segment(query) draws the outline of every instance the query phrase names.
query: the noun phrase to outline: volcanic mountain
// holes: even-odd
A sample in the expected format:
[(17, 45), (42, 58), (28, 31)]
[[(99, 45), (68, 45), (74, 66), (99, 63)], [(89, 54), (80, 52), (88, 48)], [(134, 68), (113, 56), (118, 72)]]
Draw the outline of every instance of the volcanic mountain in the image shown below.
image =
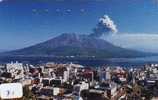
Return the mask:
[(141, 52), (133, 50), (125, 49), (114, 45), (102, 39), (94, 37), (92, 37), (88, 35), (80, 35), (73, 33), (65, 33), (61, 35), (49, 40), (32, 46), (17, 50), (2, 53), (1, 55), (6, 56), (39, 56), (58, 57), (65, 57), (69, 56), (78, 57), (88, 57), (105, 58), (124, 57), (137, 57), (151, 55), (153, 54)]

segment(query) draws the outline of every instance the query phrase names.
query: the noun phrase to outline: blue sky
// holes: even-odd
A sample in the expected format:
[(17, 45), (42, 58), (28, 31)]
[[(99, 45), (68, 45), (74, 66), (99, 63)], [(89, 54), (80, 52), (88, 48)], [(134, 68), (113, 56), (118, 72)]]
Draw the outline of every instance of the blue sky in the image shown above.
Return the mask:
[[(154, 0), (0, 0), (0, 50), (10, 50), (14, 49), (21, 48), (41, 42), (47, 40), (63, 33), (74, 32), (80, 34), (87, 34), (91, 33), (93, 28), (95, 27), (97, 23), (99, 18), (106, 14), (112, 19), (117, 26), (118, 32), (114, 38), (111, 37), (107, 40), (117, 45), (120, 45), (127, 48), (131, 48), (143, 50), (149, 49), (152, 42), (153, 44), (153, 38), (151, 43), (149, 37), (149, 45), (145, 45), (147, 42), (142, 42), (139, 46), (143, 46), (139, 49), (137, 45), (133, 46), (135, 37), (142, 39), (142, 35), (146, 37), (146, 36), (151, 35), (157, 35), (158, 31), (158, 1)], [(158, 50), (158, 47), (155, 47), (151, 46), (156, 49), (150, 51), (154, 52)], [(124, 39), (123, 34), (127, 35), (124, 41), (119, 41)], [(128, 47), (124, 42), (125, 41), (130, 43)], [(127, 37), (133, 40), (134, 41), (128, 41)], [(141, 36), (135, 34), (142, 34)], [(148, 38), (144, 38), (147, 40)], [(132, 37), (131, 36), (132, 33)]]

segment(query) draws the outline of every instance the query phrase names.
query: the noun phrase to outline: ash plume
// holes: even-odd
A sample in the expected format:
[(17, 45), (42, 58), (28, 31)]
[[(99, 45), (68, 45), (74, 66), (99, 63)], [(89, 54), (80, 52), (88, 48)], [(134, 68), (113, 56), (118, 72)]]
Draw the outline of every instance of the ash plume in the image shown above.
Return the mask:
[(107, 35), (111, 33), (117, 33), (118, 29), (117, 31), (117, 27), (114, 23), (112, 19), (111, 21), (111, 19), (108, 15), (104, 15), (104, 16), (100, 18), (98, 23), (96, 27), (96, 28), (93, 29), (93, 33), (89, 35), (95, 37), (99, 37), (103, 35)]

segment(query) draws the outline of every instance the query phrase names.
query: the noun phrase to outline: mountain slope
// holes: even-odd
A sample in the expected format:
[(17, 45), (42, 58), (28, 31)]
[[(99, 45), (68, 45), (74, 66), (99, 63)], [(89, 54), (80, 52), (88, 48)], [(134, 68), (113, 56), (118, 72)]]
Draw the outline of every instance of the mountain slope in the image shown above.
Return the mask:
[(64, 56), (69, 56), (86, 57), (90, 57), (94, 56), (100, 58), (104, 58), (121, 57), (138, 57), (142, 56), (153, 55), (149, 53), (137, 52), (139, 51), (130, 50), (115, 46), (108, 42), (104, 40), (98, 38), (92, 37), (87, 36), (89, 35), (78, 35), (74, 33), (69, 33), (71, 34), (65, 33), (64, 34), (49, 40), (42, 43), (37, 44), (29, 47), (18, 50), (7, 52), (6, 52), (1, 55), (10, 56), (51, 56), (55, 57)]

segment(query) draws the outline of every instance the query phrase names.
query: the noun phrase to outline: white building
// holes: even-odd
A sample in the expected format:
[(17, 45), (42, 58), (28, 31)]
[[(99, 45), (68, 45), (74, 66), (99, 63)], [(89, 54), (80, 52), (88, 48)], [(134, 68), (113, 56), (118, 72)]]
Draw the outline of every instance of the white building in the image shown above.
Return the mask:
[(6, 64), (6, 66), (7, 72), (12, 74), (12, 77), (16, 77), (14, 78), (17, 79), (24, 77), (24, 73), (23, 64), (21, 63), (16, 62), (16, 63), (11, 62), (11, 63)]
[(110, 80), (111, 78), (111, 71), (109, 67), (107, 67), (106, 70), (106, 80)]
[(89, 84), (84, 82), (80, 83), (82, 84), (76, 84), (74, 87), (74, 93), (75, 93), (79, 94), (77, 95), (80, 96), (80, 92), (83, 90), (88, 90), (89, 88)]

